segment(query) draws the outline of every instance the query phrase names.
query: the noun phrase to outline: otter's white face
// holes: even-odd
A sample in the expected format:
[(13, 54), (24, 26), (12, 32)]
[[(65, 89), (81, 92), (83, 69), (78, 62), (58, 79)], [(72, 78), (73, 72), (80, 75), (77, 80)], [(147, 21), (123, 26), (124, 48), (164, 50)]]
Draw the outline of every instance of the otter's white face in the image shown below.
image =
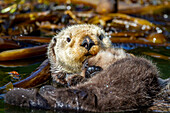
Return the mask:
[(83, 61), (92, 56), (96, 55), (99, 51), (99, 50), (107, 48), (111, 46), (111, 43), (108, 37), (105, 36), (105, 32), (100, 28), (94, 25), (82, 24), (84, 25), (74, 25), (67, 28), (63, 30), (57, 35), (54, 37), (53, 38), (49, 46), (48, 51), (48, 56), (53, 67), (54, 65), (55, 67), (55, 63), (60, 65), (62, 70), (67, 72), (68, 73), (77, 73), (81, 71), (81, 69)]

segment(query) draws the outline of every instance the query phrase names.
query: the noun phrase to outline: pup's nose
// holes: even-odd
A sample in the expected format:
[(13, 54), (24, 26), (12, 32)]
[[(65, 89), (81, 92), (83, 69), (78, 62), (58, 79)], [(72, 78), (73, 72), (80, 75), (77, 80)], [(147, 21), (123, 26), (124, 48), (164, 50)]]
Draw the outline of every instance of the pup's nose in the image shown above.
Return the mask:
[(94, 45), (96, 44), (92, 41), (94, 40), (91, 40), (89, 36), (85, 36), (85, 37), (81, 45), (82, 46), (84, 47), (89, 51), (93, 45)]

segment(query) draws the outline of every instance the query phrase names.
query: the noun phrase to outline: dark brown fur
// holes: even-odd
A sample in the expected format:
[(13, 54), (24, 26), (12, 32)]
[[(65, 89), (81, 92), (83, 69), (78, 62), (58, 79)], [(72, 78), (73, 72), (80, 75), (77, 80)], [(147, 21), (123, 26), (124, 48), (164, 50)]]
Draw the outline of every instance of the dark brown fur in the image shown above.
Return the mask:
[[(86, 82), (78, 85), (74, 87), (57, 89), (51, 86), (45, 86), (40, 89), (39, 93), (35, 93), (33, 98), (29, 98), (24, 102), (28, 104), (23, 104), (23, 101), (19, 98), (17, 96), (21, 97), (21, 93), (19, 93), (26, 89), (15, 90), (8, 92), (5, 99), (6, 103), (23, 106), (35, 107), (37, 106), (41, 108), (48, 108), (43, 105), (49, 106), (48, 109), (70, 109), (90, 111), (113, 111), (133, 109), (139, 109), (151, 105), (155, 96), (159, 91), (160, 89), (157, 76), (158, 76), (158, 72), (155, 66), (149, 61), (143, 58), (137, 58), (125, 58), (118, 60), (107, 68), (97, 74), (91, 78)], [(28, 95), (26, 90), (22, 95)]]

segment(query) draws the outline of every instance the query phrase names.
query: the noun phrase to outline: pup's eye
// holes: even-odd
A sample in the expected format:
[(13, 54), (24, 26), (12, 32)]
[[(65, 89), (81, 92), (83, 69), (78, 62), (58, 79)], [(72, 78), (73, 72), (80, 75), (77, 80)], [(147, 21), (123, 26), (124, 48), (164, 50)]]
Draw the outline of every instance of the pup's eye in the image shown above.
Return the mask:
[(100, 41), (101, 40), (104, 38), (104, 34), (100, 34), (99, 37)]
[(70, 42), (71, 40), (71, 38), (67, 37), (67, 42)]

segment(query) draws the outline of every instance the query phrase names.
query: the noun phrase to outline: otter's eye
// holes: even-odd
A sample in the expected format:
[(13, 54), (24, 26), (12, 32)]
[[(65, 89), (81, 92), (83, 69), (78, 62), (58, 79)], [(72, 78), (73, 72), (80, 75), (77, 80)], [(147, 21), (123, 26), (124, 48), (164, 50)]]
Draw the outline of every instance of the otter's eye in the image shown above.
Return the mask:
[(102, 34), (101, 35), (100, 33), (99, 38), (101, 41), (104, 37), (104, 35)]
[(71, 38), (67, 37), (67, 42), (70, 42), (71, 40)]

